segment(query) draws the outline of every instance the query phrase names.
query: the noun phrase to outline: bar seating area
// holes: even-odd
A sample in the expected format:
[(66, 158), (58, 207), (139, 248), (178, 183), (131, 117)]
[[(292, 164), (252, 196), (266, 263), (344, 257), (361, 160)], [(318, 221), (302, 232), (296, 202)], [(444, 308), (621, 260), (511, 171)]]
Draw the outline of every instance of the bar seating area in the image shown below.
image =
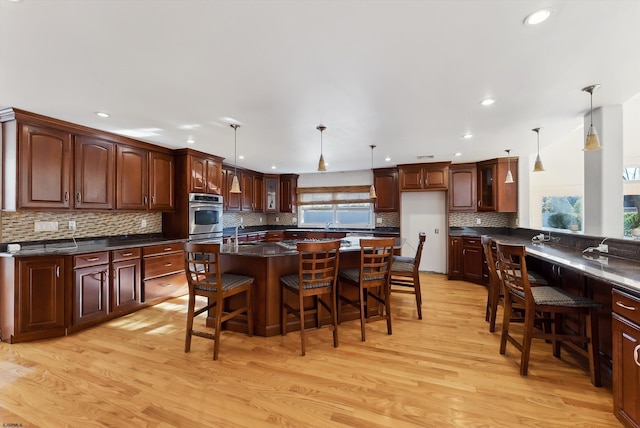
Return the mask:
[(422, 320), (422, 298), (419, 269), (423, 249), (426, 239), (426, 234), (420, 231), (418, 244), (415, 256), (413, 257), (400, 256), (394, 255), (392, 260), (390, 286), (390, 293), (407, 294), (415, 295), (418, 319)]

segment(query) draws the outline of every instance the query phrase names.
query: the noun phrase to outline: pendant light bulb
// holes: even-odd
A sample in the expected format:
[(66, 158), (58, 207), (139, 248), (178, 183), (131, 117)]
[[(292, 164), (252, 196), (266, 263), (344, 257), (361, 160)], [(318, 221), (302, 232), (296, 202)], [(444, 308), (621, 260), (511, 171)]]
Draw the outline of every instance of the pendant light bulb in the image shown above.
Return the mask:
[(234, 130), (234, 175), (231, 187), (229, 191), (231, 193), (239, 194), (241, 191), (237, 175), (237, 129), (241, 126), (237, 124), (229, 124)]
[[(370, 187), (369, 196), (372, 199), (376, 199), (377, 197), (376, 190), (374, 185), (373, 183)], [(371, 149), (371, 168), (373, 172), (373, 151), (376, 146), (377, 145), (370, 145)], [(374, 182), (375, 180), (375, 174), (374, 176)]]
[(537, 156), (535, 161), (534, 166), (533, 172), (540, 172), (544, 171), (544, 168), (542, 162), (541, 163), (539, 144), (539, 132), (541, 128), (533, 128), (532, 131), (536, 132), (537, 136)]
[(505, 184), (510, 184), (514, 183), (514, 181), (512, 173), (510, 169), (510, 149), (506, 149), (505, 151), (507, 152), (508, 160), (508, 170), (506, 175)]
[(583, 150), (586, 151), (596, 151), (601, 149), (601, 147), (597, 132), (593, 124), (593, 92), (602, 85), (594, 84), (581, 89), (584, 91), (590, 93), (590, 125), (587, 134)]
[(321, 153), (320, 158), (318, 164), (318, 171), (322, 172), (326, 171), (326, 166), (323, 155), (323, 139), (322, 141), (323, 131), (327, 128), (323, 125), (321, 124), (316, 127), (320, 132), (321, 136)]

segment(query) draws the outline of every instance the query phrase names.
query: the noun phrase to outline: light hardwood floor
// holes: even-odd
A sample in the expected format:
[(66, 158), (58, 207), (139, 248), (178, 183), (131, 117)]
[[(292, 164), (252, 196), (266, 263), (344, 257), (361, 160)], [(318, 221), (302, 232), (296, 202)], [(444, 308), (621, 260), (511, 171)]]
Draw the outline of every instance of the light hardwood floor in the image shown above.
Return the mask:
[(447, 281), (443, 275), (421, 274), (424, 320), (417, 321), (413, 295), (392, 296), (393, 335), (387, 336), (384, 321), (367, 324), (367, 342), (360, 342), (359, 321), (342, 322), (339, 329), (340, 347), (333, 348), (330, 328), (307, 331), (307, 356), (300, 357), (299, 333), (266, 338), (223, 332), (219, 360), (212, 361), (212, 341), (194, 337), (190, 354), (183, 353), (186, 298), (175, 299), (68, 337), (25, 344), (0, 344), (0, 423), (44, 427), (86, 427), (97, 426), (128, 427), (270, 427), (522, 427), (621, 427), (613, 415), (611, 387), (595, 388), (590, 384), (586, 363), (564, 352), (562, 361), (551, 356), (551, 345), (535, 340), (527, 378), (518, 375), (519, 353), (509, 345), (506, 357), (499, 354), (499, 333), (490, 334), (484, 318), (485, 287), (459, 281)]

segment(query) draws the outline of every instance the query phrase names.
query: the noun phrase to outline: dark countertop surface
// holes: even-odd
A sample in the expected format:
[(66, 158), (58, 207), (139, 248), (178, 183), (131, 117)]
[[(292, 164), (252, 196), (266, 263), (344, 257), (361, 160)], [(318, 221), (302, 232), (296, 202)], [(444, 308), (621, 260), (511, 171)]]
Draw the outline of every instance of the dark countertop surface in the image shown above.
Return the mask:
[[(339, 232), (365, 234), (388, 234), (399, 235), (399, 228), (395, 227), (383, 227), (372, 229), (354, 229), (332, 228), (327, 229), (323, 228), (296, 228), (298, 227), (288, 226), (248, 226), (238, 230), (238, 234), (239, 236), (248, 234), (271, 231), (307, 232)], [(235, 227), (228, 227), (223, 229), (223, 237), (229, 237), (234, 236), (235, 232)]]
[(181, 242), (185, 242), (185, 239), (165, 239), (160, 235), (132, 235), (123, 237), (113, 237), (83, 240), (77, 240), (77, 247), (73, 241), (68, 241), (45, 243), (34, 243), (22, 244), (20, 251), (14, 252), (6, 252), (0, 253), (0, 257), (28, 257), (37, 256), (60, 255), (64, 256), (121, 249), (135, 247), (140, 247)]
[[(525, 246), (528, 255), (575, 270), (586, 276), (614, 284), (618, 287), (636, 294), (640, 293), (640, 262), (637, 260), (614, 256), (606, 253), (601, 253), (596, 250), (586, 253), (582, 251), (593, 244), (579, 246), (580, 242), (571, 234), (552, 233), (550, 241), (542, 242), (533, 242), (529, 236), (533, 237), (535, 232), (523, 237), (519, 230), (514, 231), (503, 228), (486, 228), (470, 229), (466, 228), (462, 230), (454, 229), (449, 230), (449, 236), (476, 237), (486, 234), (496, 241)], [(613, 246), (619, 244), (629, 246), (636, 246), (637, 242), (626, 240), (612, 240), (607, 241), (610, 246), (610, 254), (613, 250)], [(576, 246), (561, 245), (562, 240), (570, 242)], [(583, 237), (586, 242), (591, 237)], [(603, 238), (597, 238), (598, 242)]]

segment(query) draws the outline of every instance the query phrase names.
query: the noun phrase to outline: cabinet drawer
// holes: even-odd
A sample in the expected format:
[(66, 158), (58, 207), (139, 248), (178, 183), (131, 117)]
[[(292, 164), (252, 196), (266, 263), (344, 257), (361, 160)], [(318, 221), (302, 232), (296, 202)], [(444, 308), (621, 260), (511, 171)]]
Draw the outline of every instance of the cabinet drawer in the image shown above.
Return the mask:
[(182, 252), (183, 244), (183, 243), (179, 242), (175, 243), (155, 245), (146, 247), (143, 248), (143, 254), (146, 258), (146, 256), (150, 256), (169, 253), (174, 252)]
[(184, 272), (163, 277), (144, 281), (143, 290), (143, 302), (148, 302), (158, 298), (171, 297), (187, 294), (188, 292), (187, 281)]
[(129, 249), (112, 250), (112, 261), (115, 262), (125, 260), (129, 260), (139, 258), (141, 254), (141, 248), (127, 248)]
[(180, 272), (184, 270), (184, 257), (182, 252), (176, 253), (144, 258), (144, 278), (147, 279), (169, 274)]
[(463, 237), (463, 246), (472, 247), (480, 247), (482, 246), (480, 238), (469, 238), (465, 237), (464, 239)]
[(73, 262), (74, 269), (84, 267), (105, 264), (109, 264), (109, 251), (93, 253), (74, 256), (74, 264)]
[(612, 291), (612, 303), (613, 311), (618, 314), (621, 315), (637, 324), (640, 324), (640, 299), (614, 289)]

